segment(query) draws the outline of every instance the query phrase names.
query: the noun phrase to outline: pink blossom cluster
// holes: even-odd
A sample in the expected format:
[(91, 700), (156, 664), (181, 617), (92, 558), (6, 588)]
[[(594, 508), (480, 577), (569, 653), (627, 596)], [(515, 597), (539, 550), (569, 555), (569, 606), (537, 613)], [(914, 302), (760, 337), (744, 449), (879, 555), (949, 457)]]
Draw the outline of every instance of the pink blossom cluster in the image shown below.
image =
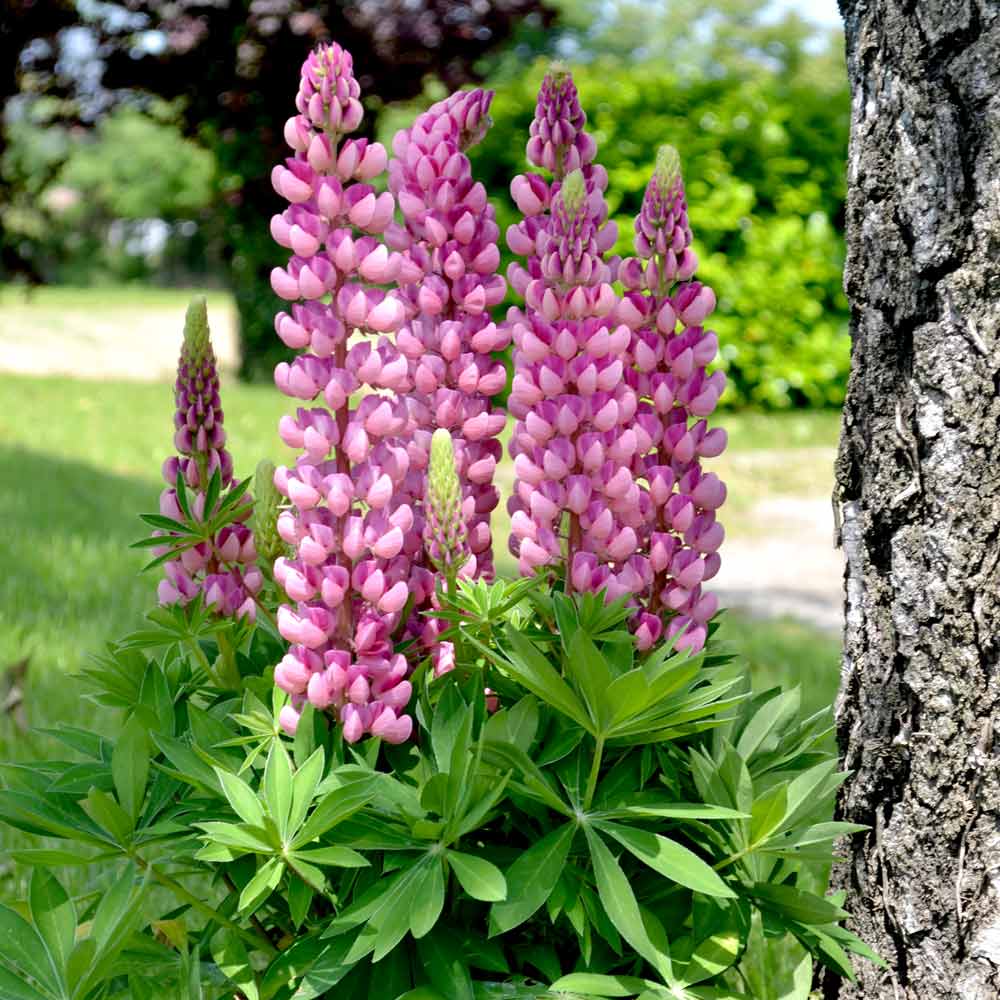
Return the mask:
[[(409, 361), (413, 390), (407, 398), (421, 448), (428, 447), (432, 430), (448, 430), (454, 445), (455, 461), (462, 486), (461, 526), (430, 524), (428, 538), (459, 529), (471, 556), (461, 567), (462, 574), (493, 578), (493, 563), (490, 518), (500, 499), (492, 480), (503, 449), (497, 439), (507, 419), (491, 400), (505, 385), (506, 370), (491, 354), (510, 345), (509, 330), (492, 322), (489, 310), (504, 298), (507, 283), (496, 273), (499, 266), (498, 227), (483, 184), (474, 181), (466, 149), (480, 140), (491, 123), (487, 115), (493, 92), (476, 90), (456, 93), (422, 113), (411, 127), (395, 134), (388, 182), (402, 213), (403, 225), (389, 227), (386, 241), (405, 254), (419, 278), (400, 282), (400, 299), (406, 304), (407, 318), (396, 336), (396, 344)], [(437, 641), (439, 622), (431, 617), (422, 625), (421, 638), (431, 650), (436, 672), (444, 672), (454, 660), (451, 644)]]
[[(639, 648), (650, 648), (666, 630), (680, 648), (701, 649), (718, 602), (700, 586), (718, 572), (722, 530), (714, 514), (725, 498), (725, 488), (714, 474), (702, 472), (700, 460), (722, 452), (726, 433), (706, 425), (724, 387), (724, 374), (705, 372), (717, 351), (717, 338), (702, 325), (716, 303), (711, 290), (691, 279), (696, 267), (676, 153), (662, 153), (636, 223), (636, 257), (623, 262), (604, 257), (616, 239), (602, 198), (607, 175), (593, 164), (594, 144), (581, 140), (583, 117), (569, 74), (557, 74), (543, 83), (528, 149), (529, 159), (557, 175), (550, 186), (536, 174), (517, 178), (510, 189), (526, 219), (508, 230), (508, 243), (527, 263), (511, 267), (511, 283), (525, 299), (525, 310), (510, 310), (516, 368), (509, 407), (517, 422), (511, 444), (516, 474), (511, 545), (523, 574), (545, 565), (565, 565), (567, 590), (604, 591), (610, 600), (627, 594), (636, 611), (633, 622)], [(618, 277), (627, 291), (619, 298), (608, 283)]]
[[(176, 490), (178, 475), (183, 479), (192, 515), (200, 520), (215, 513), (205, 509), (207, 489), (214, 474), (219, 472), (221, 492), (233, 485), (233, 463), (227, 450), (215, 356), (210, 341), (205, 299), (196, 299), (189, 306), (175, 385), (174, 444), (178, 454), (165, 460), (162, 471), (167, 487), (160, 496), (160, 513), (177, 521), (185, 521)], [(245, 506), (239, 520), (221, 528), (213, 539), (180, 550), (176, 557), (164, 563), (165, 578), (159, 583), (158, 596), (161, 605), (185, 605), (201, 594), (206, 606), (227, 617), (256, 617), (255, 597), (263, 585), (252, 533), (243, 521), (250, 517), (250, 506)]]
[(718, 573), (724, 531), (715, 514), (726, 498), (725, 486), (714, 473), (703, 471), (701, 460), (719, 455), (726, 446), (726, 431), (708, 427), (707, 417), (713, 412), (726, 383), (723, 371), (705, 371), (718, 352), (718, 338), (704, 323), (717, 304), (713, 290), (692, 278), (697, 268), (678, 155), (672, 147), (662, 147), (636, 222), (634, 244), (637, 256), (623, 262), (618, 273), (626, 292), (616, 314), (633, 331), (630, 352), (633, 385), (641, 401), (639, 417), (660, 423), (653, 435), (656, 448), (633, 467), (648, 485), (648, 556), (654, 576), (648, 599), (648, 612), (642, 616), (637, 633), (640, 646), (648, 648), (660, 637), (661, 611), (672, 612), (667, 631), (679, 648), (701, 649), (707, 636), (707, 623), (719, 607), (715, 595), (704, 591), (702, 585)]
[(368, 183), (384, 172), (388, 156), (381, 144), (344, 137), (360, 125), (362, 111), (350, 54), (334, 43), (320, 47), (304, 62), (296, 105), (299, 113), (287, 122), (284, 135), (294, 154), (272, 172), (273, 187), (290, 205), (272, 220), (271, 235), (294, 253), (286, 266), (272, 271), (273, 290), (294, 305), (276, 316), (276, 331), (286, 345), (303, 352), (291, 362), (278, 365), (274, 379), (282, 392), (307, 404), (282, 419), (278, 430), (285, 444), (302, 452), (293, 468), (278, 468), (274, 483), (291, 504), (280, 516), (277, 529), (296, 554), (275, 563), (275, 577), (292, 602), (278, 609), (278, 628), (291, 647), (275, 671), (275, 682), (292, 696), (280, 719), (293, 732), (304, 702), (335, 712), (350, 743), (369, 733), (391, 742), (404, 742), (411, 734), (409, 665), (393, 642), (411, 610), (424, 606), (434, 590), (433, 575), (421, 565), (423, 524), (413, 498), (421, 496), (429, 439), (405, 397), (413, 391), (412, 363), (390, 336), (406, 319), (406, 303), (381, 285), (416, 282), (422, 273), (408, 255), (389, 249), (382, 236), (393, 218), (395, 198)]

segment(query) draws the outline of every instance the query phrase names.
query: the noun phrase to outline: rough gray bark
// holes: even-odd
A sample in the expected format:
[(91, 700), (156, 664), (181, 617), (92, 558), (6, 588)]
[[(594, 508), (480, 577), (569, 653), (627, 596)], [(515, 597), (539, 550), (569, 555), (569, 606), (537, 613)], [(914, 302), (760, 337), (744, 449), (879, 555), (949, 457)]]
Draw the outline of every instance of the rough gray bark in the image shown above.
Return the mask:
[(854, 929), (890, 962), (888, 973), (862, 961), (858, 985), (825, 979), (826, 1000), (997, 1000), (1000, 992), (1000, 543), (1000, 0), (841, 0), (853, 97), (845, 284), (852, 306), (853, 368), (845, 409), (835, 497), (843, 520), (842, 539), (847, 555), (845, 652), (836, 723), (846, 768), (854, 772), (838, 804), (842, 818), (870, 825), (872, 833), (855, 838), (836, 877), (847, 891)]

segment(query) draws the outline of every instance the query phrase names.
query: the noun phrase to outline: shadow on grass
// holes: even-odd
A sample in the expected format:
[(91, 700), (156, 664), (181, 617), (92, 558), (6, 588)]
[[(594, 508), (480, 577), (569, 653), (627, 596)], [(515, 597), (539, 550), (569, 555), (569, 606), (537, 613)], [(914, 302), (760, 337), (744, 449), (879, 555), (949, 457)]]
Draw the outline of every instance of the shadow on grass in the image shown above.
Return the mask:
[[(39, 713), (47, 720), (55, 714), (50, 698), (65, 705), (73, 699), (72, 685), (57, 680), (79, 668), (88, 654), (100, 649), (103, 643), (134, 628), (155, 598), (155, 576), (139, 577), (143, 553), (128, 551), (128, 544), (145, 534), (136, 514), (156, 509), (158, 491), (153, 483), (113, 475), (93, 466), (24, 449), (0, 446), (0, 508), (4, 513), (4, 529), (0, 534), (0, 668), (29, 656), (28, 718), (37, 725)], [(45, 689), (46, 705), (37, 705), (41, 687)]]

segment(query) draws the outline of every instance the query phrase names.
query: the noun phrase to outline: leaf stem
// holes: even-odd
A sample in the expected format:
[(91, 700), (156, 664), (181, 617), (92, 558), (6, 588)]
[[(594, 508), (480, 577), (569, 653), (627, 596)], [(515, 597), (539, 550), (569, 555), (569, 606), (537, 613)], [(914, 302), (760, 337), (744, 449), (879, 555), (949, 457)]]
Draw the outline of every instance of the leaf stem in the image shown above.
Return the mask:
[(247, 931), (193, 894), (180, 883), (137, 854), (130, 855), (137, 865), (181, 900), (216, 923), (233, 931), (255, 946), (273, 955), (277, 951), (265, 934), (261, 939), (257, 934)]
[(602, 761), (604, 746), (604, 736), (598, 736), (596, 742), (594, 756), (588, 780), (583, 806), (585, 812), (590, 809), (596, 789), (600, 768)]

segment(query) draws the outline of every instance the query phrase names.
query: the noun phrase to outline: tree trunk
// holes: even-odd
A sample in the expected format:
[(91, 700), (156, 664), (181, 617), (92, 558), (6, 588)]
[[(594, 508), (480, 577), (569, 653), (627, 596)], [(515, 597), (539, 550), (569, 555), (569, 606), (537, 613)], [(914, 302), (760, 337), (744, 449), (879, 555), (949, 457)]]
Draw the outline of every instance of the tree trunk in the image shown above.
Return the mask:
[(841, 818), (870, 825), (871, 832), (854, 838), (835, 877), (847, 891), (854, 929), (889, 962), (888, 972), (862, 961), (857, 984), (825, 980), (826, 1000), (996, 1000), (1000, 993), (1000, 721), (993, 723), (1000, 704), (1000, 140), (1000, 2), (996, 0), (841, 0), (853, 101), (845, 285), (852, 307), (853, 356), (834, 494), (847, 558), (845, 647), (836, 722), (849, 778), (838, 807)]

